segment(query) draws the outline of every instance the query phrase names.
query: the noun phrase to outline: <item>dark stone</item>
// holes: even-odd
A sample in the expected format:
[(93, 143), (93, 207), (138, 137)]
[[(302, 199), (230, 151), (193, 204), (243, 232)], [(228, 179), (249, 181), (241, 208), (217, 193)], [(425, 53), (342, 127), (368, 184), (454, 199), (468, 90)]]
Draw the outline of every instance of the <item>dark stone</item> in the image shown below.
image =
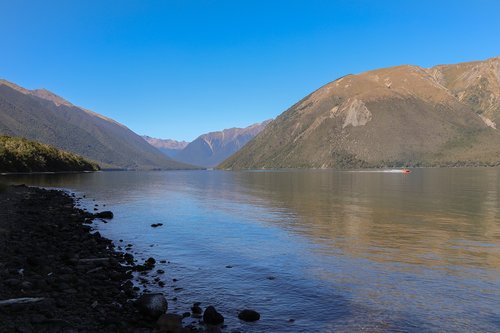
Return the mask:
[(201, 315), (203, 312), (202, 307), (201, 309), (200, 304), (198, 301), (196, 304), (195, 302), (191, 308), (192, 313), (196, 315)]
[(163, 314), (158, 318), (157, 323), (157, 328), (158, 326), (160, 332), (180, 332), (181, 329), (182, 331), (182, 319), (184, 318), (176, 314)]
[(238, 318), (241, 320), (248, 322), (252, 322), (257, 321), (260, 319), (260, 314), (257, 312), (253, 310), (249, 309), (245, 309), (238, 314)]
[(32, 333), (33, 331), (28, 327), (24, 325), (23, 325), (16, 327), (16, 332), (21, 333)]
[(133, 255), (129, 253), (125, 253), (124, 256), (125, 261), (129, 264), (132, 265), (134, 261), (134, 259)]
[(95, 217), (105, 219), (112, 219), (114, 216), (112, 212), (110, 211), (101, 211), (103, 212), (95, 213), (94, 215)]
[(33, 285), (31, 282), (27, 281), (23, 281), (21, 284), (21, 287), (24, 289), (31, 289)]
[(164, 225), (161, 223), (154, 223), (156, 224), (151, 224), (151, 227), (156, 228)]
[(141, 313), (146, 316), (156, 319), (167, 312), (168, 306), (167, 301), (162, 293), (156, 293), (154, 294), (145, 294), (141, 295), (137, 301), (135, 302), (136, 306)]
[(212, 325), (218, 325), (223, 324), (224, 320), (224, 317), (219, 313), (217, 311), (214, 306), (208, 306), (205, 310), (203, 316), (203, 320), (205, 324)]
[(153, 258), (152, 257), (148, 258), (145, 262), (145, 265), (148, 266), (154, 266), (156, 264), (156, 260)]
[(21, 280), (13, 278), (9, 279), (8, 279), (4, 281), (5, 284), (9, 286), (14, 287), (19, 286), (21, 284)]

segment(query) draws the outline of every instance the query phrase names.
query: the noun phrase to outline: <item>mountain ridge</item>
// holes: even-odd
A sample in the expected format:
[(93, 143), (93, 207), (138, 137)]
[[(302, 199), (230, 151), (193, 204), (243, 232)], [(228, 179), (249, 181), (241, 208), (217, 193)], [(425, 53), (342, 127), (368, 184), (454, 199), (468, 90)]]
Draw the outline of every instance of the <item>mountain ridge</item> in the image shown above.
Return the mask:
[(178, 152), (185, 148), (190, 142), (184, 141), (179, 141), (171, 139), (163, 139), (155, 138), (145, 135), (141, 136), (151, 145), (159, 150), (170, 158), (174, 159)]
[[(343, 76), (321, 87), (295, 104), (279, 116), (241, 150), (220, 164), (220, 168), (240, 169), (257, 168), (303, 168), (360, 167), (398, 165), (496, 165), (500, 159), (500, 134), (495, 128), (500, 116), (500, 69), (500, 56), (486, 60), (452, 65), (440, 65), (429, 68), (407, 65), (372, 70), (359, 74)], [(464, 78), (472, 78), (464, 84)]]
[(169, 159), (124, 125), (104, 116), (83, 108), (75, 106), (61, 97), (45, 89), (29, 90), (6, 80), (0, 80), (0, 134), (21, 137), (51, 145), (63, 150), (74, 152), (84, 157), (98, 162), (104, 168), (135, 169), (182, 169), (193, 167)]
[(143, 136), (149, 143), (167, 155), (176, 160), (193, 165), (208, 168), (214, 167), (231, 155), (237, 151), (262, 130), (272, 120), (267, 120), (262, 122), (253, 124), (243, 128), (234, 127), (218, 131), (214, 131), (202, 134), (191, 142), (179, 141), (168, 139), (159, 139)]

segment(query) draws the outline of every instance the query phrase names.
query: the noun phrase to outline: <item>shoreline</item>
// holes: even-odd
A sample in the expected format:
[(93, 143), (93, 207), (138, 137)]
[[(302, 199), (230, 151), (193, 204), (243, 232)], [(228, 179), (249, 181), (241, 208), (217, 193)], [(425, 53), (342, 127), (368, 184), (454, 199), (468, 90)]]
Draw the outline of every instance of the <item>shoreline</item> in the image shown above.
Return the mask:
[[(133, 272), (150, 270), (154, 268), (154, 260), (148, 259), (150, 264), (137, 265), (132, 255), (117, 251), (112, 241), (103, 237), (89, 225), (95, 219), (112, 219), (112, 212), (90, 213), (76, 207), (79, 198), (63, 191), (18, 185), (7, 187), (0, 195), (0, 300), (0, 327), (7, 332), (145, 332), (159, 332), (167, 330), (157, 330), (157, 317), (139, 305), (139, 301), (148, 294), (140, 295), (133, 283)], [(195, 327), (185, 328), (180, 326), (174, 332), (197, 331)], [(182, 317), (172, 318), (181, 323)]]
[[(101, 235), (93, 225), (96, 219), (106, 223), (113, 218), (113, 212), (101, 210), (94, 204), (93, 213), (79, 207), (85, 196), (78, 198), (76, 193), (58, 189), (28, 186), (24, 185), (7, 185), (0, 193), (0, 284), (0, 327), (2, 331), (26, 333), (35, 332), (124, 332), (143, 333), (158, 332), (162, 333), (219, 332), (225, 319), (210, 305), (203, 311), (198, 302), (181, 315), (169, 312), (166, 292), (151, 292), (146, 288), (150, 285), (165, 285), (164, 281), (148, 273), (155, 271), (163, 275), (163, 270), (155, 270), (156, 259), (150, 257), (141, 264), (130, 252), (131, 243), (124, 249)], [(183, 318), (189, 318), (188, 323), (183, 323)]]
[[(116, 252), (111, 241), (102, 237), (98, 232), (92, 233), (89, 223), (93, 215), (75, 207), (76, 198), (58, 190), (50, 190), (21, 186), (8, 186), (0, 195), (0, 250), (2, 254), (0, 261), (0, 301), (12, 300), (13, 304), (0, 306), (0, 326), (7, 331), (20, 332), (92, 331), (133, 332), (139, 329), (145, 332), (152, 330), (155, 326), (139, 314), (130, 300), (137, 296), (131, 281), (132, 274), (124, 264), (123, 254)], [(25, 303), (16, 303), (21, 298), (33, 299)]]

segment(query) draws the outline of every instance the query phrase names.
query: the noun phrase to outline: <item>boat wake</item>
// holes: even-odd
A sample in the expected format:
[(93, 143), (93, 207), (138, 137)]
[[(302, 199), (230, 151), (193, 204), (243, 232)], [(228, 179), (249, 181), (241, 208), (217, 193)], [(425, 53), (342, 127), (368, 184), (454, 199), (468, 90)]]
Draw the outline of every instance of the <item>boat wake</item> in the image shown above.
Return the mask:
[(346, 172), (366, 173), (392, 173), (403, 174), (407, 174), (411, 173), (411, 170), (407, 169), (382, 169), (378, 170), (351, 170)]

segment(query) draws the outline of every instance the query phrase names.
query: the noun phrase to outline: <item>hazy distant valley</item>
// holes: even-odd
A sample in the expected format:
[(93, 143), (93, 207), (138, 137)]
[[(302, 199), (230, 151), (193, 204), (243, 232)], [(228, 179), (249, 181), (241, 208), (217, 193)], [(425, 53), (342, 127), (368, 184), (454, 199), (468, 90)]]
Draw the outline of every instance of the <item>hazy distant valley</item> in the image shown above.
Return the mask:
[(272, 120), (268, 120), (261, 123), (254, 124), (244, 128), (233, 128), (201, 135), (196, 139), (189, 143), (182, 141), (156, 139), (144, 136), (146, 141), (170, 157), (178, 161), (193, 165), (209, 168), (215, 167), (242, 148), (248, 142), (261, 132)]

